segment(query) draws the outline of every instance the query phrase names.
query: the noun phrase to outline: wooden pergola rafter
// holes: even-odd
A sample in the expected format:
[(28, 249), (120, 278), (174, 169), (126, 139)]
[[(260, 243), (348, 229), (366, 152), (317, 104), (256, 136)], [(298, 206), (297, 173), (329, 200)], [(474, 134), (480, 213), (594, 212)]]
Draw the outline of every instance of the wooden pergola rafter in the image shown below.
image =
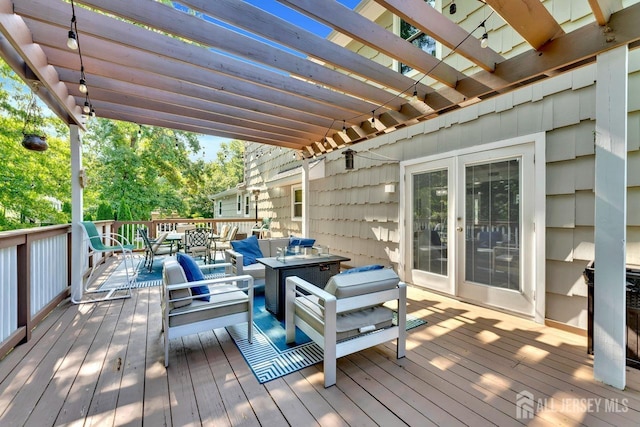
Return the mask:
[[(195, 13), (188, 13), (152, 0), (76, 0), (75, 10), (90, 98), (98, 116), (292, 148), (307, 157), (332, 151), (516, 88), (595, 60), (598, 53), (626, 44), (637, 48), (640, 38), (640, 4), (623, 8), (621, 0), (589, 0), (594, 21), (567, 34), (540, 0), (489, 0), (469, 7), (485, 7), (517, 32), (531, 49), (507, 59), (489, 48), (481, 49), (477, 27), (465, 31), (449, 15), (440, 13), (422, 0), (376, 0), (376, 7), (384, 7), (429, 35), (448, 49), (476, 66), (471, 73), (440, 61), (355, 11), (348, 9), (335, 0), (278, 0), (284, 4), (385, 56), (418, 70), (411, 78), (241, 0), (181, 0), (181, 4)], [(80, 75), (79, 55), (66, 47), (66, 35), (71, 21), (71, 4), (63, 0), (0, 0), (0, 54), (27, 82), (38, 82), (38, 95), (66, 122), (84, 127), (85, 121), (81, 109), (86, 97), (77, 88)], [(414, 90), (420, 95), (418, 100), (411, 98)]]

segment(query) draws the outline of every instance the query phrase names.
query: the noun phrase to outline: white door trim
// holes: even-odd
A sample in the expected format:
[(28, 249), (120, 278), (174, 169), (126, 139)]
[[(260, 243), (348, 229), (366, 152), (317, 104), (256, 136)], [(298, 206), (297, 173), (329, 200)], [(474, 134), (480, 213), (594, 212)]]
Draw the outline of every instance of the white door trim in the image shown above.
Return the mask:
[(407, 257), (410, 253), (409, 243), (413, 240), (406, 237), (410, 230), (410, 225), (406, 223), (406, 210), (409, 205), (407, 198), (407, 188), (411, 186), (407, 181), (407, 168), (419, 164), (438, 160), (450, 157), (461, 156), (477, 152), (533, 143), (534, 147), (534, 167), (535, 179), (534, 210), (533, 214), (534, 226), (534, 249), (535, 257), (532, 269), (532, 281), (534, 289), (534, 310), (532, 319), (539, 323), (544, 323), (546, 300), (545, 269), (546, 259), (545, 235), (546, 223), (546, 163), (546, 136), (545, 132), (539, 132), (466, 148), (453, 150), (446, 152), (400, 162), (400, 199), (399, 204), (400, 210), (403, 214), (399, 222), (399, 231), (400, 239), (398, 271), (403, 281), (409, 276), (408, 272), (411, 267), (411, 261)]

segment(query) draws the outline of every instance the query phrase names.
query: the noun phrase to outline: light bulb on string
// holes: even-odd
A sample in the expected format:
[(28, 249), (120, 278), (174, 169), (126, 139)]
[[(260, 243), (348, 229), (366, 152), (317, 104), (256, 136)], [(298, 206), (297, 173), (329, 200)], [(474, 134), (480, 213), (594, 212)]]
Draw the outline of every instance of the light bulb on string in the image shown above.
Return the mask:
[(67, 47), (72, 50), (77, 50), (78, 48), (78, 44), (76, 34), (73, 30), (68, 31)]
[(481, 48), (487, 48), (489, 43), (488, 40), (488, 35), (486, 31), (485, 22), (483, 21), (480, 26), (481, 27), (484, 29), (484, 32), (481, 38), (480, 44)]
[(81, 78), (79, 82), (79, 91), (84, 94), (88, 93), (88, 89), (86, 85), (86, 80), (83, 78)]
[(88, 92), (85, 97), (85, 100), (83, 108), (83, 113), (86, 114), (90, 114), (91, 110), (91, 105), (90, 105), (88, 97)]

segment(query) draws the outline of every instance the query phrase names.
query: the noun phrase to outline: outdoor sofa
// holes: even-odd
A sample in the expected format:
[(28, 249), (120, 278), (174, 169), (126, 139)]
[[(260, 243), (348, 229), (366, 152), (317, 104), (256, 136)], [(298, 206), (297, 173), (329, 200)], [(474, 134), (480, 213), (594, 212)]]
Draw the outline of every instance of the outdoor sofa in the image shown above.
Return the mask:
[[(259, 239), (255, 236), (251, 236), (246, 239), (231, 242), (232, 248), (225, 250), (225, 261), (231, 264), (232, 274), (237, 275), (250, 274), (254, 279), (254, 289), (260, 289), (264, 288), (265, 280), (265, 266), (257, 262), (255, 258), (270, 257), (276, 257), (278, 254), (278, 249), (286, 251), (289, 246), (296, 243), (309, 246), (314, 244), (315, 240), (295, 237), (275, 238)], [(256, 242), (258, 250), (256, 250)]]

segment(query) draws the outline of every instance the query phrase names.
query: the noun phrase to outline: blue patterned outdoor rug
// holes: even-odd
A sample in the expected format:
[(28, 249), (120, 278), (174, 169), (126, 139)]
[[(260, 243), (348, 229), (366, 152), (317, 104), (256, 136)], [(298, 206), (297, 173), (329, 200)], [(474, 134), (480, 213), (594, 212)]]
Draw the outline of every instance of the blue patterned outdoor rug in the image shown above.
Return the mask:
[[(136, 280), (131, 287), (132, 289), (152, 287), (162, 285), (162, 269), (165, 256), (155, 257), (151, 271), (146, 267), (145, 268), (142, 255), (138, 255), (133, 267), (137, 266), (137, 275)], [(126, 276), (124, 270), (124, 264), (122, 261), (111, 275), (99, 288), (100, 291), (107, 291), (114, 288), (121, 289), (126, 289), (127, 285)], [(214, 278), (219, 276), (213, 272), (209, 274), (205, 274), (205, 278)], [(202, 263), (201, 259), (196, 262)]]
[[(248, 342), (246, 322), (231, 326), (226, 328), (232, 338), (258, 380), (261, 384), (323, 361), (322, 349), (308, 338), (302, 331), (296, 328), (296, 345), (287, 345), (286, 342), (284, 323), (279, 321), (264, 309), (264, 295), (256, 295), (254, 301), (254, 326), (253, 343)], [(406, 326), (407, 330), (426, 324), (426, 321), (407, 314)]]

